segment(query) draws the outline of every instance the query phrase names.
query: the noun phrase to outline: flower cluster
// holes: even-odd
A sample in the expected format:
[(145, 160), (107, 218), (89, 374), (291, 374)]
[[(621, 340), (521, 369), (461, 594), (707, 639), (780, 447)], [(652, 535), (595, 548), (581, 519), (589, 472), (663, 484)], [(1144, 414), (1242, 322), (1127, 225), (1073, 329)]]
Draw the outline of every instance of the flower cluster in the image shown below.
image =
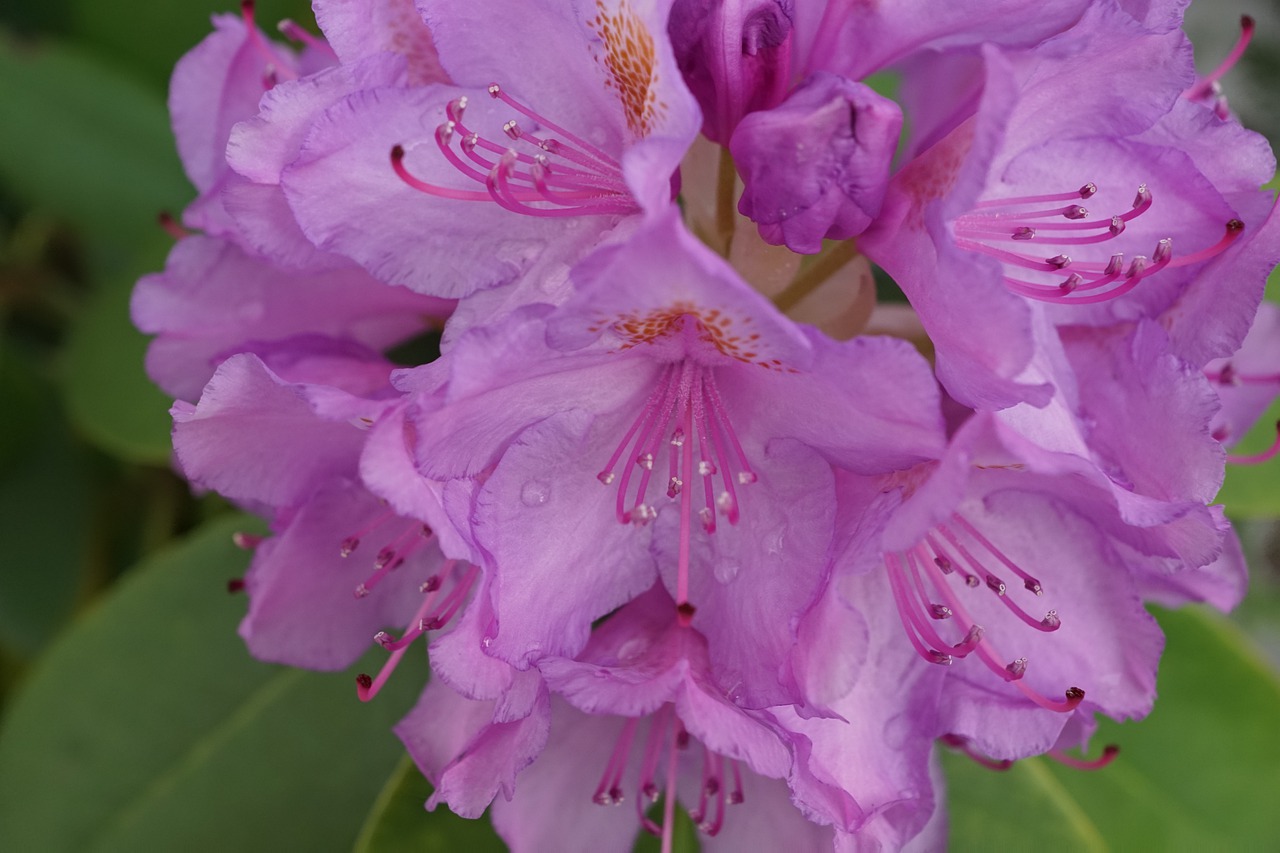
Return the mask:
[(175, 457), (188, 479), (269, 518), (271, 536), (241, 538), (254, 552), (242, 635), (257, 657), (316, 669), (344, 669), (374, 645), (388, 653), (382, 671), (358, 678), (359, 697), (372, 699), (410, 648), (427, 646), (434, 676), (397, 732), (435, 789), (431, 802), (472, 818), (486, 812), (514, 850), (628, 850), (642, 828), (670, 841), (677, 801), (702, 831), (706, 849), (931, 849), (946, 835), (932, 748), (939, 739), (990, 763), (1087, 747), (1097, 714), (1129, 719), (1149, 712), (1162, 637), (1143, 602), (1235, 604), (1245, 583), (1239, 546), (1215, 499), (1230, 445), (1280, 391), (1280, 317), (1258, 310), (1265, 278), (1280, 256), (1271, 196), (1258, 189), (1276, 170), (1269, 146), (1234, 120), (1210, 78), (1196, 79), (1178, 2), (1103, 0), (853, 3), (818, 0), (415, 0), (315, 0), (320, 37), (286, 21), (283, 45), (258, 29), (251, 4), (228, 16), (174, 70), (170, 104), (180, 153), (200, 196), (184, 213), (166, 269), (138, 283), (133, 316), (151, 334), (150, 375), (173, 396)]

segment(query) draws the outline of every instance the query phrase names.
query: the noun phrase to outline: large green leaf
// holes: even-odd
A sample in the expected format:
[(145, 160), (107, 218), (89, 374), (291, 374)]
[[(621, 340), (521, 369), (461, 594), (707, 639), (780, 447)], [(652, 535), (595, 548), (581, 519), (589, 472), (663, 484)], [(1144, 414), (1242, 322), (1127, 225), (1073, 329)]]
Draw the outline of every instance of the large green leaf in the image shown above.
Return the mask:
[(68, 47), (50, 45), (25, 49), (0, 36), (0, 98), (4, 116), (0, 139), (0, 178), (31, 204), (65, 217), (81, 226), (99, 261), (113, 262), (129, 258), (140, 236), (156, 230), (155, 215), (163, 209), (178, 210), (193, 194), (179, 166), (162, 98)]
[(1043, 758), (1023, 762), (1007, 773), (994, 773), (951, 755), (947, 762), (953, 849), (1041, 850), (1047, 844), (1077, 849), (1190, 851), (1273, 849), (1280, 834), (1280, 815), (1274, 807), (1275, 792), (1280, 790), (1280, 727), (1276, 726), (1276, 710), (1280, 705), (1280, 682), (1236, 628), (1220, 616), (1198, 608), (1158, 614), (1168, 642), (1158, 682), (1159, 700), (1148, 720), (1123, 724), (1102, 723), (1096, 742), (1120, 744), (1122, 752), (1110, 767), (1092, 772), (1076, 771)]
[(402, 715), (425, 677), (425, 665), (403, 666), (387, 690), (368, 706), (356, 701), (352, 674), (315, 674), (251, 661), (234, 630), (245, 601), (225, 593), (225, 580), (244, 571), (245, 557), (230, 544), (230, 533), (247, 522), (237, 517), (221, 520), (134, 570), (102, 603), (55, 644), (24, 687), (0, 731), (0, 849), (29, 851), (213, 851), (350, 850), (365, 810), (402, 750), (388, 728)]

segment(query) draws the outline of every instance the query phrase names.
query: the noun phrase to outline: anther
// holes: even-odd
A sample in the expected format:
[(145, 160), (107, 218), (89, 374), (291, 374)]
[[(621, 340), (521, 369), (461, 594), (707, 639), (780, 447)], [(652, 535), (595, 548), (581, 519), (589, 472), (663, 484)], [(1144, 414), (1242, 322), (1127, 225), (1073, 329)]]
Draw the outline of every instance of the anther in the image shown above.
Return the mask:
[(1139, 186), (1132, 205), (1134, 209), (1150, 203), (1153, 197), (1145, 183)]
[(1002, 596), (1006, 594), (1007, 587), (1004, 582), (997, 577), (991, 574), (987, 574), (985, 580), (987, 587), (998, 596)]
[(688, 601), (680, 603), (677, 607), (677, 621), (683, 627), (689, 627), (696, 612), (696, 607)]
[(1088, 217), (1088, 210), (1082, 206), (1078, 205), (1068, 207), (1062, 215), (1069, 220), (1080, 220)]
[(359, 538), (353, 536), (349, 536), (340, 542), (339, 555), (344, 558), (347, 557), (356, 550), (360, 542)]
[(1141, 274), (1147, 269), (1148, 263), (1148, 257), (1139, 255), (1132, 259), (1128, 268), (1125, 273), (1126, 278), (1132, 278)]
[(950, 618), (953, 614), (951, 608), (938, 604), (931, 604), (930, 609), (930, 614), (933, 619), (938, 620), (944, 620)]
[(265, 537), (260, 536), (241, 531), (238, 531), (232, 534), (232, 541), (234, 545), (242, 550), (253, 551), (263, 542)]
[(1013, 240), (1026, 241), (1031, 240), (1035, 238), (1036, 232), (1034, 228), (1027, 226), (1019, 226), (1013, 230), (1011, 236)]
[(1058, 269), (1062, 269), (1071, 264), (1071, 258), (1063, 253), (1055, 256), (1045, 259), (1046, 263)]
[(1097, 193), (1098, 189), (1095, 183), (1089, 182), (1080, 187), (1079, 194), (1082, 199), (1088, 199)]
[(517, 122), (514, 120), (508, 120), (502, 127), (504, 133), (512, 140), (517, 140), (522, 136), (522, 132)]
[(1126, 227), (1125, 221), (1120, 216), (1113, 216), (1110, 221), (1108, 228), (1109, 233), (1113, 237), (1118, 236), (1123, 233)]
[(241, 578), (232, 578), (227, 581), (226, 587), (229, 594), (235, 594), (245, 590), (245, 581)]
[(1172, 242), (1171, 238), (1165, 238), (1158, 241), (1157, 246), (1152, 255), (1152, 259), (1154, 263), (1162, 263), (1167, 262), (1172, 255)]
[(1061, 621), (1055, 610), (1050, 610), (1041, 621), (1041, 624), (1048, 630), (1057, 630), (1061, 625)]
[(431, 575), (426, 581), (419, 586), (419, 592), (424, 593), (434, 592), (441, 587), (442, 581), (438, 575)]
[(487, 87), (487, 91), (492, 98), (498, 98), (501, 93), (501, 89), (498, 83), (492, 83)]
[(1083, 283), (1083, 277), (1077, 273), (1072, 273), (1070, 276), (1058, 285), (1059, 290), (1065, 295), (1072, 293)]
[(371, 593), (364, 583), (359, 583), (354, 590), (354, 597), (358, 599), (362, 599), (368, 596)]
[(1025, 674), (1027, 667), (1027, 658), (1019, 658), (1014, 661), (1005, 667), (1008, 674), (1007, 680), (1017, 680), (1022, 678)]

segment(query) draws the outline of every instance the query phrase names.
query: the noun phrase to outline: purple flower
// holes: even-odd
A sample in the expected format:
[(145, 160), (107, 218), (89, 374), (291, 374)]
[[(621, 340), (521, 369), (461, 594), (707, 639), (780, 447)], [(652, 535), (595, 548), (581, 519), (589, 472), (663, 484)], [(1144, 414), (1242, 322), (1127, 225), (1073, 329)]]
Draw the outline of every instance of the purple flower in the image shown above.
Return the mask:
[(939, 707), (942, 729), (976, 743), (983, 754), (1015, 759), (1063, 746), (1064, 735), (1077, 741), (1090, 727), (1084, 712), (1100, 711), (1118, 719), (1146, 715), (1154, 698), (1155, 667), (1163, 643), (1158, 628), (1142, 607), (1142, 597), (1173, 603), (1206, 599), (1226, 609), (1238, 602), (1243, 581), (1237, 556), (1218, 543), (1196, 563), (1184, 559), (1179, 551), (1189, 547), (1186, 525), (1177, 517), (1140, 526), (1122, 519), (1106, 482), (1071, 455), (1045, 452), (1005, 428), (992, 416), (975, 415), (957, 434), (946, 457), (900, 480), (904, 502), (884, 533), (884, 570), (905, 636), (922, 660), (947, 667), (947, 684)]
[(175, 398), (195, 401), (220, 362), (236, 352), (280, 353), (285, 347), (297, 350), (299, 358), (313, 354), (317, 347), (366, 351), (386, 349), (443, 322), (453, 303), (382, 285), (351, 265), (312, 274), (282, 268), (247, 253), (231, 242), (193, 234), (180, 240), (172, 250), (164, 272), (142, 277), (132, 295), (132, 320), (143, 331), (157, 335), (148, 349), (147, 370), (152, 379)]
[(414, 422), (419, 471), (430, 480), (471, 479), (476, 490), (469, 523), (478, 550), (490, 555), (499, 571), (494, 585), (496, 622), (490, 653), (523, 667), (538, 654), (574, 655), (583, 647), (591, 622), (650, 587), (660, 572), (682, 614), (708, 636), (716, 665), (728, 683), (741, 682), (740, 701), (752, 706), (798, 700), (787, 663), (793, 651), (793, 621), (809, 607), (823, 579), (834, 516), (833, 465), (860, 474), (877, 474), (916, 464), (941, 446), (934, 385), (915, 353), (888, 339), (857, 340), (841, 346), (793, 328), (668, 217), (619, 246), (601, 251), (574, 273), (581, 294), (557, 310), (517, 313), (505, 324), (466, 333), (423, 377), (447, 370), (442, 403)]
[[(429, 1), (420, 5), (441, 64), (455, 85), (417, 84), (403, 57), (345, 50), (341, 68), (272, 92), (259, 117), (232, 140), (231, 158), (236, 170), (264, 187), (280, 186), (306, 237), (318, 247), (353, 258), (381, 280), (438, 296), (457, 297), (546, 271), (551, 262), (570, 262), (594, 246), (623, 217), (670, 203), (673, 174), (698, 125), (697, 110), (681, 81), (665, 39), (665, 4), (644, 11), (624, 1), (581, 12), (559, 3), (504, 8)], [(349, 38), (350, 15), (323, 14), (321, 24), (334, 27), (331, 39), (372, 49), (378, 40)], [(529, 33), (529, 21), (538, 21), (537, 34)]]
[[(786, 728), (773, 711), (743, 711), (714, 686), (705, 637), (673, 618), (673, 601), (657, 586), (603, 622), (577, 659), (543, 657), (538, 666), (551, 693), (549, 721), (541, 698), (526, 716), (509, 714), (488, 703), (463, 703), (431, 688), (398, 730), (422, 769), (439, 786), (429, 805), (444, 802), (465, 814), (477, 814), (500, 789), (506, 797), (493, 803), (494, 824), (514, 850), (579, 849), (588, 838), (593, 849), (629, 850), (640, 827), (670, 842), (675, 802), (682, 801), (710, 849), (739, 849), (748, 845), (828, 850), (837, 836), (852, 842), (873, 827), (876, 837), (910, 838), (922, 829), (932, 809), (928, 768), (928, 729), (898, 775), (924, 785), (912, 809), (902, 785), (871, 774), (841, 772), (867, 800), (857, 803), (828, 776), (836, 763), (877, 755), (877, 746), (916, 689), (904, 688), (897, 662), (874, 676), (900, 689), (899, 700), (888, 699), (866, 683), (857, 725), (806, 723), (783, 709), (776, 711), (812, 731), (817, 741)], [(446, 705), (469, 723), (459, 729), (432, 724)], [(907, 680), (913, 686), (930, 680), (916, 676)], [(475, 784), (455, 785), (464, 776)]]
[[(1194, 331), (1173, 330), (1174, 352), (1194, 364), (1233, 350), (1243, 335), (1261, 287), (1262, 263), (1245, 263), (1249, 242), (1264, 246), (1269, 263), (1275, 263), (1274, 239), (1250, 237), (1266, 220), (1271, 200), (1255, 188), (1275, 170), (1266, 142), (1180, 97), (1192, 77), (1188, 46), (1180, 34), (1144, 32), (1123, 14), (1098, 8), (1076, 29), (1029, 51), (1004, 53), (988, 48), (979, 66), (965, 55), (943, 55), (914, 69), (907, 101), (933, 107), (911, 149), (919, 153), (893, 178), (880, 222), (860, 240), (860, 246), (891, 273), (909, 296), (938, 350), (939, 377), (956, 398), (978, 407), (1003, 407), (1022, 399), (1043, 405), (1049, 389), (1020, 377), (1034, 351), (1031, 315), (1042, 312), (1056, 324), (1103, 324), (1159, 314), (1177, 303), (1195, 303), (1212, 291), (1216, 310), (1185, 316)], [(957, 88), (968, 77), (972, 97), (940, 101), (930, 93)], [(1107, 86), (1118, 79), (1142, 79), (1142, 88)], [(1094, 87), (1095, 98), (1071, 97), (1082, 86)], [(999, 335), (1001, 347), (983, 345)]]

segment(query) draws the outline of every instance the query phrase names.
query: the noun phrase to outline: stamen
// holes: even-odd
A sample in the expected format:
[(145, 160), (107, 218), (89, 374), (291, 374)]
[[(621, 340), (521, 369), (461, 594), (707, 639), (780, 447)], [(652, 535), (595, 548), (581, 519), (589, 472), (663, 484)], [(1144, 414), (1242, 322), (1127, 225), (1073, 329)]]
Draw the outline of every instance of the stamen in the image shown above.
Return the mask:
[[(988, 669), (1006, 681), (1011, 683), (1034, 703), (1049, 710), (1064, 712), (1072, 711), (1084, 698), (1084, 691), (1076, 687), (1067, 688), (1063, 702), (1049, 699), (1025, 683), (1023, 678), (1028, 662), (1026, 658), (1019, 658), (1006, 665), (1000, 662), (1000, 656), (987, 634), (978, 636), (975, 651)], [(921, 552), (919, 562), (911, 564), (920, 566), (928, 575), (935, 589), (955, 615), (960, 624), (976, 625), (975, 621), (963, 604), (953, 592), (937, 562), (932, 559), (922, 543), (915, 548)], [(937, 552), (937, 541), (930, 536), (926, 536), (927, 546)], [(1052, 610), (1046, 620), (1052, 622), (1058, 619)], [(1008, 596), (1001, 596), (1001, 601), (1008, 601)], [(1047, 626), (1041, 630), (1053, 630)]]
[(1237, 64), (1244, 54), (1252, 38), (1255, 28), (1255, 20), (1250, 16), (1243, 14), (1240, 21), (1241, 33), (1234, 47), (1216, 68), (1201, 78), (1184, 93), (1184, 97), (1193, 100), (1199, 100), (1215, 94), (1218, 81)]
[[(947, 542), (953, 546), (961, 557), (974, 572), (984, 576), (987, 587), (993, 592), (1010, 611), (1026, 624), (1041, 631), (1049, 632), (1057, 630), (1061, 623), (1055, 611), (1051, 611), (1042, 620), (1037, 620), (1028, 614), (1006, 594), (1007, 589), (1003, 581), (986, 569), (982, 565), (951, 530), (940, 523), (937, 528)], [(1030, 591), (1038, 595), (1042, 594), (1043, 590), (1039, 582), (1022, 571), (1001, 552), (977, 532), (975, 528), (957, 514), (952, 517), (959, 523), (1005, 565), (1024, 579), (1024, 586)]]
[(1089, 246), (1113, 240), (1125, 233), (1128, 223), (1143, 215), (1155, 203), (1147, 184), (1139, 185), (1130, 209), (1112, 216), (1104, 222), (1087, 221), (1088, 211), (1079, 204), (1024, 210), (1018, 208), (1092, 196), (1098, 188), (1090, 182), (1076, 192), (985, 201), (955, 221), (955, 240), (957, 247), (997, 258), (1007, 269), (1028, 270), (1042, 275), (1070, 269), (1070, 275), (1055, 283), (1004, 276), (1004, 283), (1012, 292), (1036, 300), (1066, 304), (1092, 304), (1118, 298), (1136, 287), (1142, 280), (1166, 268), (1198, 264), (1223, 252), (1238, 236), (1244, 225), (1238, 219), (1231, 220), (1221, 241), (1181, 258), (1173, 258), (1172, 242), (1168, 237), (1159, 241), (1150, 258), (1136, 255), (1126, 269), (1123, 253), (1113, 253), (1107, 263), (1078, 258), (1070, 252), (1060, 251), (1055, 254), (1021, 253), (992, 244), (1009, 240), (1021, 245), (1050, 244), (1056, 248)]
[(624, 792), (621, 786), (621, 782), (634, 735), (640, 718), (632, 718), (627, 721), (611, 755), (593, 797), (594, 802), (601, 805), (618, 805), (624, 801)]
[(341, 541), (339, 551), (341, 557), (347, 557), (356, 550), (362, 539), (387, 522), (397, 517), (393, 511), (387, 510), (378, 515), (364, 527), (349, 535)]
[(237, 531), (232, 534), (232, 541), (235, 546), (243, 550), (249, 551), (253, 551), (264, 541), (266, 537), (241, 531)]
[(1120, 746), (1113, 744), (1109, 744), (1104, 749), (1100, 757), (1093, 760), (1077, 758), (1057, 749), (1051, 750), (1048, 754), (1051, 758), (1060, 763), (1078, 770), (1091, 771), (1103, 768), (1110, 764), (1120, 752)]
[[(561, 138), (544, 138), (511, 118), (499, 126), (507, 142), (501, 145), (466, 126), (463, 118), (467, 104), (465, 95), (446, 104), (447, 121), (436, 128), (435, 142), (446, 162), (464, 178), (484, 186), (484, 191), (441, 186), (415, 177), (404, 164), (405, 149), (398, 144), (391, 149), (392, 168), (402, 182), (420, 192), (451, 200), (493, 202), (514, 213), (544, 217), (591, 215), (627, 215), (638, 211), (617, 161), (601, 150), (510, 97), (496, 83), (489, 86), (488, 93)], [(463, 160), (452, 147), (456, 139)]]
[(176, 240), (181, 240), (191, 235), (191, 232), (181, 225), (170, 212), (166, 210), (162, 210), (157, 215), (157, 222), (162, 229)]
[(999, 772), (1007, 771), (1015, 763), (1009, 759), (996, 760), (977, 752), (971, 747), (969, 739), (955, 734), (947, 734), (939, 738), (940, 742), (949, 747), (961, 752), (974, 762), (988, 769)]
[(1270, 374), (1240, 374), (1229, 361), (1218, 372), (1206, 371), (1205, 375), (1210, 380), (1226, 386), (1233, 386), (1253, 384), (1269, 384), (1280, 383), (1280, 373)]
[(264, 88), (271, 89), (283, 74), (283, 79), (288, 80), (298, 79), (297, 73), (287, 68), (282, 71), (277, 66), (278, 57), (258, 28), (255, 21), (255, 5), (254, 0), (242, 0), (241, 7), (242, 18), (246, 29), (247, 37), (254, 49), (258, 53), (265, 63), (264, 80)]
[[(615, 515), (620, 523), (647, 524), (657, 517), (657, 508), (645, 502), (663, 444), (667, 446), (666, 497), (679, 502), (679, 533), (676, 602), (680, 624), (687, 627), (696, 609), (688, 600), (694, 516), (709, 535), (716, 531), (716, 510), (723, 512), (731, 525), (741, 518), (736, 489), (759, 480), (730, 422), (728, 411), (716, 387), (714, 370), (688, 360), (664, 367), (641, 410), (596, 478), (607, 487), (616, 484)], [(636, 469), (641, 473), (632, 499), (631, 480)], [(701, 495), (695, 485), (695, 477), (702, 479)], [(729, 447), (738, 464), (731, 467)], [(635, 465), (621, 464), (624, 458), (634, 459)], [(717, 495), (716, 478), (724, 489)]]
[(1227, 463), (1241, 465), (1258, 465), (1269, 461), (1280, 454), (1280, 420), (1276, 425), (1277, 434), (1270, 447), (1259, 453), (1248, 455), (1227, 454)]
[[(440, 627), (448, 622), (467, 595), (479, 574), (479, 567), (469, 566), (465, 574), (454, 586), (439, 609), (435, 609), (439, 585), (434, 586), (425, 597), (400, 640), (395, 640), (385, 632), (379, 632), (373, 640), (392, 652), (375, 678), (362, 673), (357, 677), (357, 691), (360, 701), (367, 702), (374, 698), (386, 683), (413, 641), (427, 631)], [(458, 561), (449, 560), (442, 567), (442, 573), (452, 574)]]

